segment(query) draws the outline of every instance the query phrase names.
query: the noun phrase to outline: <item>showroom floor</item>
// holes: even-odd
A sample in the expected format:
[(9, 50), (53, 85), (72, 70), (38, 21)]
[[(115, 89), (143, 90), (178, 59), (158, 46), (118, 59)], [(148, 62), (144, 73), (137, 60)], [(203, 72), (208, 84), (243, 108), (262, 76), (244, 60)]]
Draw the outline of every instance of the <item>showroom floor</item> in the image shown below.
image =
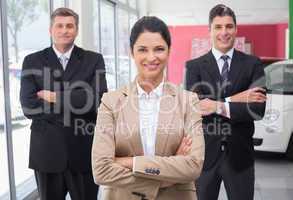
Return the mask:
[[(285, 159), (284, 156), (273, 154), (268, 154), (258, 153), (256, 156), (256, 177), (255, 192), (255, 196), (254, 200), (293, 200), (293, 162), (290, 162)], [(224, 187), (222, 187), (220, 193), (219, 200), (227, 200)], [(66, 200), (70, 200), (69, 196)]]
[[(271, 154), (263, 154), (258, 153), (256, 156), (256, 163), (255, 168), (256, 172), (255, 195), (255, 200), (293, 200), (293, 163), (286, 160), (283, 156)], [(227, 200), (224, 187), (222, 187), (221, 190), (219, 200)]]

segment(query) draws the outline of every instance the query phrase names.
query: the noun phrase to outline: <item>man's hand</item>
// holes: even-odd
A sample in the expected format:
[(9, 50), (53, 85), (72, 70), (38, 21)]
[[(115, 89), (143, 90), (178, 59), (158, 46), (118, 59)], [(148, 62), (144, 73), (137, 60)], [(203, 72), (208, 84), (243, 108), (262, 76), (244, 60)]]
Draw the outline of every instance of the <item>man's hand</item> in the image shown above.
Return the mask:
[(230, 97), (232, 103), (233, 102), (243, 102), (248, 103), (257, 102), (262, 103), (266, 101), (265, 89), (259, 87), (255, 87), (236, 94)]
[(133, 157), (115, 157), (115, 162), (119, 164), (124, 167), (132, 170), (133, 168)]
[(192, 139), (190, 135), (186, 135), (188, 136), (184, 136), (178, 149), (177, 150), (175, 155), (181, 155), (185, 156), (185, 155), (189, 154), (189, 153), (191, 149)]
[(56, 101), (56, 92), (54, 92), (47, 90), (41, 90), (37, 92), (37, 96), (41, 99), (42, 99), (50, 103), (55, 103)]
[(198, 109), (199, 107), (199, 112), (204, 116), (205, 116), (215, 113), (217, 110), (217, 103), (219, 102), (212, 100), (211, 100), (207, 98), (206, 99), (200, 100)]

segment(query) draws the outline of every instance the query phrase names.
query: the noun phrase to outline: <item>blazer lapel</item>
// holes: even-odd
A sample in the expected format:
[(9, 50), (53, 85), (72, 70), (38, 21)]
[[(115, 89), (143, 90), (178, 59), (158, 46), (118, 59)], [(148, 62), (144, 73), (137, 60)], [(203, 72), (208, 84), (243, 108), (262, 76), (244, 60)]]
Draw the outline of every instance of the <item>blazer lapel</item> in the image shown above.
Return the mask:
[(55, 69), (59, 71), (63, 74), (64, 71), (62, 66), (57, 57), (57, 56), (54, 51), (52, 47), (48, 48), (45, 52), (45, 56), (47, 60), (48, 66), (52, 69), (54, 70)]
[(229, 83), (230, 83), (228, 87), (229, 88), (229, 92), (232, 92), (235, 87), (236, 87), (237, 83), (240, 78), (238, 77), (242, 74), (242, 70), (246, 67), (242, 65), (244, 64), (243, 63), (242, 58), (238, 51), (236, 50), (235, 49), (233, 55), (229, 72), (228, 77)]
[(140, 135), (139, 126), (139, 111), (138, 98), (136, 84), (137, 83), (133, 82), (123, 91), (124, 95), (126, 95), (126, 99), (125, 102), (121, 102), (126, 105), (122, 105), (123, 109), (122, 111), (123, 119), (128, 122), (127, 123), (127, 128), (126, 132), (130, 134), (128, 138), (132, 149), (133, 149), (134, 155), (143, 155), (143, 148)]
[(71, 55), (66, 68), (64, 74), (64, 78), (63, 76), (64, 81), (66, 81), (70, 80), (73, 75), (78, 74), (77, 71), (81, 69), (82, 65), (82, 61), (81, 63), (82, 57), (82, 49), (79, 48), (75, 46), (74, 47), (72, 51)]
[(206, 55), (206, 59), (204, 61), (203, 70), (206, 70), (208, 72), (212, 79), (217, 89), (217, 84), (221, 82), (221, 77), (219, 69), (216, 61), (212, 53), (212, 51), (208, 51), (210, 52)]
[(176, 114), (172, 113), (176, 111), (176, 104), (178, 107), (178, 101), (177, 103), (175, 97), (176, 93), (176, 89), (174, 86), (167, 82), (165, 82), (163, 88), (163, 95), (161, 98), (160, 104), (160, 108), (158, 120), (157, 131), (156, 139), (155, 152), (156, 155), (163, 156), (165, 151), (166, 145), (168, 141), (168, 138), (170, 134), (170, 130), (172, 129), (172, 123)]
[[(176, 88), (170, 84), (166, 82), (163, 87), (163, 95), (160, 102), (160, 109), (158, 119), (157, 131), (155, 149), (155, 155), (164, 155), (165, 150), (169, 135), (172, 128), (172, 123), (174, 119), (175, 115), (174, 114), (177, 102), (175, 98), (176, 94)], [(129, 130), (126, 132), (132, 134), (128, 137), (132, 150), (133, 148), (134, 155), (143, 155), (143, 148), (141, 139), (140, 135), (139, 116), (139, 110), (137, 90), (135, 81), (133, 82), (122, 92), (127, 96), (125, 102), (121, 103), (125, 104), (122, 111), (123, 119), (127, 119), (128, 125), (127, 129)]]

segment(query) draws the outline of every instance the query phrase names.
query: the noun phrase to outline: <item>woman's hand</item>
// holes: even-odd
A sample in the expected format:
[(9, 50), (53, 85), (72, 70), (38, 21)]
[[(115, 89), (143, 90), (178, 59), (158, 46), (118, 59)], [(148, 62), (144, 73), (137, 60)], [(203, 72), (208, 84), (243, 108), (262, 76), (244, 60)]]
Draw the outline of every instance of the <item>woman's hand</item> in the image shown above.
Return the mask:
[(192, 139), (190, 135), (186, 135), (188, 136), (184, 136), (178, 149), (177, 150), (175, 155), (181, 155), (185, 156), (185, 155), (189, 154), (190, 151), (192, 146), (191, 147), (192, 143)]

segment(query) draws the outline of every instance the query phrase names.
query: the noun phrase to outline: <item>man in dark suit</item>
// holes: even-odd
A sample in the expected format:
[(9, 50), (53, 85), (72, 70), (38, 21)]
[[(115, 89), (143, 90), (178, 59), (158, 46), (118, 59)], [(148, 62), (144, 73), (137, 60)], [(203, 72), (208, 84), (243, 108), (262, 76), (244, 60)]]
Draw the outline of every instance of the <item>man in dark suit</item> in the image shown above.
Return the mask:
[(197, 192), (199, 200), (217, 200), (221, 183), (223, 180), (227, 195), (229, 200), (253, 200), (254, 192), (254, 167), (253, 146), (254, 120), (258, 120), (263, 117), (265, 109), (265, 90), (260, 86), (263, 86), (264, 71), (260, 61), (257, 57), (247, 55), (233, 48), (234, 43), (237, 32), (235, 13), (227, 6), (220, 4), (211, 9), (209, 16), (209, 28), (213, 47), (210, 52), (196, 59), (188, 61), (186, 65), (186, 87), (187, 89), (198, 93), (201, 100), (199, 104), (199, 109), (203, 116), (203, 124), (206, 147), (206, 153), (203, 171), (197, 182)]
[(53, 42), (52, 46), (41, 51), (26, 56), (23, 63), (20, 98), (22, 106), (25, 116), (32, 120), (31, 129), (31, 135), (29, 167), (35, 171), (36, 180), (40, 197), (41, 200), (64, 200), (68, 191), (73, 200), (97, 200), (98, 186), (94, 184), (91, 167), (91, 148), (98, 106), (100, 102), (101, 97), (107, 90), (104, 61), (102, 55), (89, 51), (84, 50), (74, 45), (74, 41), (78, 33), (78, 15), (73, 11), (67, 8), (58, 8), (52, 13), (51, 17), (50, 34)]

